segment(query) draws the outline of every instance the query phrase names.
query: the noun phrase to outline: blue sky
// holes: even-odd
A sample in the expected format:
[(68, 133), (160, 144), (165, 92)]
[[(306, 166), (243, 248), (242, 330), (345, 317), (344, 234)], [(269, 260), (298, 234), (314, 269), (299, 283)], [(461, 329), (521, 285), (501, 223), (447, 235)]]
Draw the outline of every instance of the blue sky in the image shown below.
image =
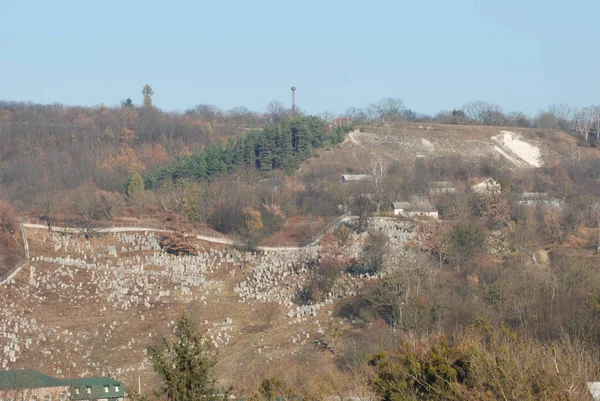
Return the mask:
[(241, 105), (260, 112), (272, 98), (290, 104), (290, 85), (296, 85), (298, 106), (313, 114), (327, 109), (340, 114), (349, 106), (361, 107), (385, 97), (400, 97), (410, 109), (432, 114), (441, 109), (452, 109), (472, 100), (484, 100), (500, 104), (506, 111), (521, 110), (531, 114), (555, 102), (581, 106), (600, 103), (600, 31), (597, 27), (600, 1), (511, 0), (331, 1), (226, 1), (55, 1), (3, 2), (0, 9), (0, 99), (86, 105), (114, 105), (128, 97), (141, 104), (141, 89), (146, 82), (155, 89), (154, 104), (165, 110), (183, 110), (205, 102), (226, 109)]

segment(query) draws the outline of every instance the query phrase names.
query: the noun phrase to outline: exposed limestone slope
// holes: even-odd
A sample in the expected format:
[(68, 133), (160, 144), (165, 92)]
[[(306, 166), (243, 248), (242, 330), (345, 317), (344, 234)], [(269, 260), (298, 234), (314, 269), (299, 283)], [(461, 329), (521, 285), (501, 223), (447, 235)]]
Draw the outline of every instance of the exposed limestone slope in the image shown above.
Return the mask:
[[(425, 126), (417, 124), (404, 123), (388, 125), (367, 125), (350, 133), (347, 140), (336, 149), (323, 151), (328, 153), (325, 160), (309, 162), (317, 164), (329, 163), (361, 168), (366, 166), (366, 160), (370, 160), (373, 156), (381, 156), (395, 161), (408, 162), (421, 158), (432, 158), (447, 155), (458, 155), (466, 159), (477, 160), (486, 157), (494, 157), (509, 167), (530, 168), (543, 167), (553, 161), (571, 157), (576, 145), (576, 139), (563, 132), (552, 130), (542, 130), (522, 128), (510, 128), (483, 126), (465, 126), (434, 124)], [(588, 149), (584, 151), (599, 153), (595, 150)]]

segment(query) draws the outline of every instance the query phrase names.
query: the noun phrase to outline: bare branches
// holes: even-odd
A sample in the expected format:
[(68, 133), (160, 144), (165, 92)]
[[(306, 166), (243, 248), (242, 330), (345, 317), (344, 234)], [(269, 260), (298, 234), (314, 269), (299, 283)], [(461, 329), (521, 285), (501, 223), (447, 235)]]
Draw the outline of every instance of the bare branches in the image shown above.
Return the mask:
[(387, 162), (380, 157), (375, 157), (377, 158), (372, 159), (369, 166), (370, 175), (369, 180), (373, 183), (375, 200), (376, 205), (377, 213), (379, 213), (381, 209), (381, 205), (383, 201), (383, 186), (385, 181), (387, 177), (388, 166)]
[(372, 159), (370, 163), (369, 168), (371, 174), (370, 178), (375, 186), (376, 190), (381, 188), (383, 182), (387, 176), (388, 165), (386, 161), (384, 161), (381, 157), (377, 157)]
[(597, 107), (586, 107), (580, 111), (575, 114), (575, 123), (576, 131), (587, 143), (589, 134), (596, 120), (600, 118), (600, 114)]
[(502, 125), (505, 121), (505, 117), (501, 106), (483, 101), (473, 101), (463, 106), (463, 111), (469, 119), (475, 122), (486, 125)]

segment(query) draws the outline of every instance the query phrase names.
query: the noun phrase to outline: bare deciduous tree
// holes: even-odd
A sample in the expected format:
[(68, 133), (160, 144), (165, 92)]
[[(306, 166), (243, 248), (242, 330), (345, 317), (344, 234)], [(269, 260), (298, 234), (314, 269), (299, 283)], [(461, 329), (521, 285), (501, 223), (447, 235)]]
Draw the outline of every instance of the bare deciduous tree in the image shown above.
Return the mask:
[(388, 166), (387, 162), (380, 157), (375, 157), (377, 158), (372, 159), (369, 165), (370, 179), (373, 184), (374, 188), (374, 193), (377, 213), (381, 212), (381, 205), (383, 201), (383, 190), (384, 182), (387, 177)]
[(501, 125), (504, 121), (504, 114), (501, 106), (491, 103), (483, 101), (474, 101), (464, 105), (463, 108), (464, 112), (469, 119), (475, 122), (486, 125)]
[(213, 121), (222, 116), (223, 115), (223, 111), (215, 105), (204, 104), (200, 104), (191, 109), (186, 111), (186, 114), (193, 115), (198, 117), (204, 121)]
[(363, 109), (358, 108), (354, 107), (350, 107), (345, 111), (344, 116), (346, 117), (354, 119), (354, 120), (363, 121), (367, 120), (368, 118), (367, 112)]
[(125, 208), (125, 200), (121, 194), (115, 192), (99, 191), (100, 200), (102, 213), (104, 217), (108, 219), (113, 220), (123, 212)]
[(369, 105), (368, 112), (371, 118), (375, 120), (381, 120), (384, 122), (395, 122), (404, 120), (404, 112), (406, 108), (402, 99), (389, 97), (382, 100), (375, 104)]
[(257, 313), (257, 318), (262, 321), (264, 329), (269, 329), (277, 315), (280, 311), (280, 305), (276, 302), (267, 302), (258, 307)]
[(73, 211), (83, 218), (86, 223), (98, 219), (102, 217), (103, 207), (98, 188), (92, 183), (88, 182), (77, 189), (72, 196), (71, 205)]
[(357, 229), (358, 233), (366, 231), (369, 225), (370, 221), (370, 217), (372, 210), (372, 202), (366, 195), (360, 195), (352, 199), (352, 208), (351, 206), (352, 213), (358, 216)]
[(286, 110), (282, 102), (278, 100), (273, 100), (268, 103), (266, 110), (270, 120), (274, 123), (278, 123), (282, 120), (286, 113)]
[(594, 132), (595, 130), (596, 141), (600, 143), (600, 106), (596, 106), (593, 108)]
[(228, 116), (233, 118), (238, 123), (243, 121), (245, 117), (246, 117), (252, 114), (249, 109), (243, 106), (237, 106), (227, 111), (226, 113)]
[(326, 110), (322, 112), (320, 116), (322, 120), (323, 120), (328, 123), (331, 123), (334, 117), (335, 117), (334, 113), (328, 110)]
[(575, 114), (575, 128), (578, 134), (587, 142), (591, 130), (594, 125), (596, 119), (598, 114), (594, 107), (586, 107), (581, 110)]
[(164, 183), (155, 191), (157, 200), (160, 204), (164, 211), (171, 212), (179, 212), (183, 211), (188, 193), (193, 187), (193, 183), (183, 182), (174, 183), (169, 181)]
[(569, 105), (565, 104), (552, 104), (545, 113), (546, 114), (552, 115), (555, 121), (555, 126), (546, 128), (552, 128), (566, 130), (571, 130), (573, 127), (572, 121), (574, 117), (576, 110)]
[(574, 113), (574, 109), (570, 105), (564, 104), (554, 104), (548, 107), (548, 112), (549, 112), (559, 119), (567, 120), (567, 121), (572, 119)]

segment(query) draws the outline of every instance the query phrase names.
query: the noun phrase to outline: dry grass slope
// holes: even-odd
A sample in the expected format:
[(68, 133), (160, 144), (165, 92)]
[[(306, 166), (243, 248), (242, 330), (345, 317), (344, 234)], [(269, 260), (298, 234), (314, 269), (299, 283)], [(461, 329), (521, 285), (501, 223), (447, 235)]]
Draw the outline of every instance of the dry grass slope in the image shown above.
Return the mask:
[(313, 171), (333, 170), (342, 172), (349, 168), (358, 171), (365, 171), (371, 159), (375, 156), (381, 156), (390, 160), (404, 163), (413, 162), (419, 158), (432, 158), (447, 155), (458, 155), (467, 160), (478, 160), (485, 157), (494, 157), (509, 167), (533, 167), (525, 151), (526, 160), (522, 159), (524, 153), (504, 145), (502, 140), (503, 132), (510, 132), (515, 139), (521, 140), (530, 146), (539, 149), (540, 166), (548, 165), (554, 160), (571, 160), (575, 157), (583, 157), (589, 154), (598, 154), (597, 150), (589, 148), (577, 148), (577, 139), (561, 131), (507, 127), (476, 126), (472, 125), (464, 126), (453, 125), (400, 123), (398, 124), (368, 125), (360, 127), (349, 135), (344, 143), (333, 149), (325, 149), (320, 151), (317, 156), (309, 160), (300, 171), (301, 175)]

